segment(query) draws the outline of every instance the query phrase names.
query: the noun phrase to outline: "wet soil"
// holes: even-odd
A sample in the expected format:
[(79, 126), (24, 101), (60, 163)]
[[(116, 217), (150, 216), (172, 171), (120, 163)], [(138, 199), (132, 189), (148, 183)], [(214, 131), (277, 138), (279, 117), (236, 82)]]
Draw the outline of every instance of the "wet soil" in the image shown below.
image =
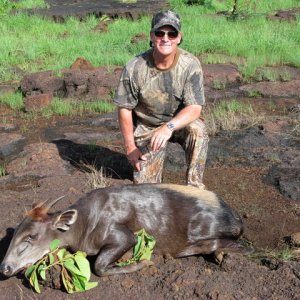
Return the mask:
[[(281, 193), (277, 186), (265, 180), (273, 163), (267, 159), (266, 151), (276, 150), (280, 154), (280, 147), (287, 151), (286, 145), (270, 144), (270, 140), (262, 144), (256, 134), (261, 131), (258, 126), (234, 132), (222, 132), (217, 136), (211, 137), (211, 147), (204, 179), (207, 189), (215, 191), (238, 211), (244, 220), (245, 230), (243, 238), (256, 248), (256, 253), (250, 257), (230, 254), (226, 256), (221, 264), (216, 263), (212, 256), (177, 259), (154, 256), (154, 266), (134, 274), (104, 278), (99, 278), (93, 275), (92, 280), (100, 282), (98, 287), (83, 294), (71, 295), (75, 299), (139, 299), (299, 299), (300, 291), (300, 264), (297, 258), (285, 262), (279, 254), (289, 246), (286, 242), (291, 234), (300, 231), (300, 203)], [(25, 211), (31, 207), (32, 203), (66, 194), (66, 199), (60, 206), (66, 207), (92, 188), (82, 164), (92, 164), (99, 169), (103, 166), (110, 170), (115, 170), (111, 174), (110, 184), (123, 184), (131, 183), (132, 171), (123, 153), (121, 141), (115, 113), (97, 116), (85, 116), (77, 118), (54, 117), (50, 119), (34, 119), (29, 122), (24, 119), (11, 117), (17, 128), (28, 128), (23, 134), (26, 138), (26, 144), (45, 143), (50, 142), (58, 147), (60, 156), (71, 163), (69, 173), (64, 175), (38, 176), (26, 176), (26, 165), (17, 172), (23, 175), (11, 179), (9, 175), (2, 177), (0, 201), (2, 207), (0, 222), (1, 237), (0, 246), (0, 253), (3, 258), (14, 228), (22, 219)], [(21, 273), (16, 277), (1, 280), (1, 299), (34, 299), (38, 297), (31, 289)], [(168, 153), (164, 181), (173, 183), (184, 184), (185, 172), (183, 152), (173, 144)], [(70, 296), (61, 290), (45, 287), (41, 296), (45, 299), (69, 299)], [(236, 147), (234, 152), (227, 146), (235, 144), (239, 136), (249, 140), (242, 148)], [(270, 108), (264, 108), (264, 99), (256, 99), (253, 103), (258, 110), (267, 112)], [(276, 121), (286, 119), (288, 114), (278, 115), (271, 123), (275, 126)], [(276, 115), (273, 110), (266, 118), (266, 124)], [(283, 105), (290, 105), (291, 100), (279, 101)], [(3, 114), (9, 115), (9, 111), (2, 109)]]
[[(220, 264), (211, 256), (201, 256), (178, 259), (153, 255), (155, 265), (133, 274), (101, 278), (93, 274), (91, 280), (99, 283), (98, 288), (79, 294), (69, 295), (62, 290), (45, 286), (41, 295), (35, 294), (22, 273), (8, 279), (0, 278), (0, 299), (206, 299), (300, 299), (300, 243), (291, 245), (291, 235), (300, 232), (300, 126), (299, 69), (292, 68), (290, 84), (280, 81), (253, 83), (241, 88), (240, 76), (227, 70), (236, 68), (227, 64), (205, 68), (206, 80), (207, 109), (218, 101), (234, 97), (243, 102), (250, 102), (256, 114), (265, 116), (257, 125), (242, 127), (236, 130), (222, 130), (210, 138), (209, 150), (204, 180), (206, 188), (215, 192), (239, 212), (243, 219), (245, 227), (243, 240), (256, 248), (255, 253), (249, 256), (228, 253)], [(67, 207), (93, 188), (87, 167), (92, 165), (95, 170), (105, 170), (109, 178), (107, 184), (132, 184), (132, 170), (124, 154), (115, 113), (99, 115), (86, 115), (79, 117), (60, 117), (42, 118), (23, 113), (16, 114), (8, 108), (0, 105), (1, 132), (20, 134), (25, 140), (23, 150), (15, 157), (7, 161), (8, 174), (0, 178), (0, 261), (4, 257), (14, 229), (34, 203), (66, 195), (65, 199), (57, 205), (57, 209)], [(169, 146), (163, 182), (185, 184), (185, 172), (184, 153), (178, 146), (173, 144)], [(226, 83), (221, 90), (213, 87), (218, 80)], [(249, 91), (258, 92), (255, 98), (246, 97)], [(90, 257), (91, 267), (95, 258)], [(230, 79), (228, 74), (234, 74)]]

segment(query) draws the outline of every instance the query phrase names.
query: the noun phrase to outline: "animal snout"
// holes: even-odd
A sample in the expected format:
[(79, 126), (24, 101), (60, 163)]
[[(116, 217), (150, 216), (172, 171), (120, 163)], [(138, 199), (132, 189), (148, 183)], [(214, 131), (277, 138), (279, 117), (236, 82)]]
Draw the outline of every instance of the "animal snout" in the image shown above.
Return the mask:
[(0, 274), (4, 275), (4, 276), (8, 277), (12, 275), (12, 267), (10, 265), (6, 264), (1, 264), (0, 267)]

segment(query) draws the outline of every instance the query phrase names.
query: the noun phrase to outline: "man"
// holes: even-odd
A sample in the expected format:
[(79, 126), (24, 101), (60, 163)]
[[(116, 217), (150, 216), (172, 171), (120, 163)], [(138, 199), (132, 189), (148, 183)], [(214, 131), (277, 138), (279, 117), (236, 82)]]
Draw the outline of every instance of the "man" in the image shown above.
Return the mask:
[(177, 47), (182, 42), (181, 23), (179, 16), (171, 11), (163, 11), (153, 16), (150, 35), (150, 43), (151, 49), (137, 56), (128, 63), (123, 70), (114, 101), (118, 108), (119, 123), (127, 156), (134, 169), (134, 183), (154, 182), (161, 182), (164, 158), (166, 153), (166, 146), (169, 141), (179, 143), (183, 148), (186, 154), (187, 167), (186, 184), (204, 188), (202, 180), (204, 171), (208, 145), (208, 138), (204, 123), (200, 118), (202, 106), (205, 102), (204, 94), (202, 69), (197, 57)]

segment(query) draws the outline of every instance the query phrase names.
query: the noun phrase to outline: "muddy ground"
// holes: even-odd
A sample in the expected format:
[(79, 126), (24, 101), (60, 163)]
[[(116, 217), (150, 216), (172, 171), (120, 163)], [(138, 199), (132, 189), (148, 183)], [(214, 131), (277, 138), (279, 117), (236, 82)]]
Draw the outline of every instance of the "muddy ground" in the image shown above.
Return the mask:
[[(299, 174), (299, 136), (293, 134), (299, 124), (299, 98), (295, 96), (291, 97), (270, 97), (253, 98), (241, 97), (240, 101), (250, 101), (257, 114), (265, 114), (261, 124), (248, 128), (231, 131), (222, 130), (216, 135), (211, 137), (207, 166), (204, 179), (207, 189), (214, 191), (234, 207), (242, 216), (245, 226), (245, 232), (243, 238), (256, 248), (256, 253), (249, 258), (238, 255), (227, 255), (219, 266), (212, 257), (194, 257), (177, 260), (154, 256), (155, 266), (134, 274), (104, 278), (92, 277), (100, 283), (98, 287), (85, 293), (71, 296), (60, 290), (44, 288), (41, 296), (45, 299), (65, 299), (69, 298), (80, 299), (195, 299), (300, 299), (300, 275), (299, 248), (295, 247), (290, 248), (289, 238), (300, 231)], [(14, 228), (34, 202), (66, 195), (66, 199), (57, 208), (67, 206), (92, 188), (91, 179), (86, 170), (86, 165), (92, 165), (97, 171), (103, 167), (110, 172), (109, 184), (131, 184), (132, 171), (123, 153), (122, 144), (115, 113), (77, 117), (59, 117), (26, 119), (26, 113), (16, 117), (7, 107), (1, 106), (1, 114), (7, 121), (2, 126), (2, 134), (8, 143), (9, 138), (19, 135), (24, 143), (20, 152), (15, 155), (7, 165), (7, 175), (0, 178), (0, 200), (1, 206), (0, 231), (1, 235), (0, 254), (3, 259)], [(31, 290), (23, 275), (19, 275), (8, 279), (1, 278), (1, 299), (34, 299), (40, 297)], [(168, 152), (164, 177), (164, 182), (184, 184), (185, 170), (183, 151), (177, 146), (171, 145)], [(208, 80), (207, 87), (208, 108), (215, 100), (208, 95), (214, 91)], [(229, 88), (218, 92), (222, 94), (230, 93), (234, 90)], [(286, 256), (292, 251), (296, 251), (292, 260)], [(224, 67), (219, 65), (216, 74), (221, 74)]]
[[(92, 277), (92, 281), (98, 281), (98, 287), (81, 294), (68, 295), (65, 291), (44, 287), (41, 295), (34, 293), (21, 273), (9, 279), (0, 278), (0, 299), (206, 299), (300, 299), (300, 244), (299, 240), (300, 224), (300, 76), (300, 69), (284, 66), (273, 69), (279, 74), (288, 71), (291, 76), (288, 81), (279, 80), (271, 82), (262, 77), (244, 84), (234, 65), (203, 65), (207, 102), (206, 111), (217, 102), (235, 98), (242, 102), (250, 102), (257, 115), (262, 117), (255, 126), (243, 126), (236, 130), (221, 130), (218, 134), (210, 136), (209, 151), (204, 181), (207, 189), (214, 191), (237, 210), (243, 219), (246, 228), (242, 239), (255, 247), (256, 252), (250, 256), (227, 254), (219, 265), (211, 255), (176, 259), (154, 255), (155, 265), (137, 273), (104, 278)], [(68, 206), (93, 188), (90, 165), (97, 171), (106, 170), (108, 177), (106, 184), (132, 184), (132, 170), (124, 155), (115, 113), (74, 117), (54, 117), (46, 118), (34, 117), (25, 111), (17, 114), (2, 104), (0, 108), (0, 160), (6, 164), (6, 175), (0, 177), (0, 261), (4, 256), (14, 229), (34, 203), (66, 195), (65, 199), (57, 205), (57, 209)], [(185, 173), (184, 154), (177, 145), (169, 145), (163, 182), (184, 184)], [(102, 81), (117, 82), (117, 75), (113, 80), (102, 72)], [(104, 93), (109, 93), (108, 89), (100, 89)], [(91, 266), (94, 258), (90, 257)]]

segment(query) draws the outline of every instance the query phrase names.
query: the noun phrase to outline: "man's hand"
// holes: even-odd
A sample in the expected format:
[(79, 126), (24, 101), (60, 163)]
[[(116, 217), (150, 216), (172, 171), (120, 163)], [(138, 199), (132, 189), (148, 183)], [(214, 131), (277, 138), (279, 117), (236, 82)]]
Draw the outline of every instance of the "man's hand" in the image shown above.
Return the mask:
[(154, 132), (151, 139), (151, 149), (154, 151), (158, 151), (164, 147), (169, 139), (170, 139), (172, 135), (172, 131), (165, 125), (164, 125), (155, 130)]
[(142, 152), (136, 147), (131, 150), (127, 152), (127, 157), (129, 161), (133, 167), (136, 171), (141, 171), (140, 161), (145, 161), (147, 160), (146, 156), (142, 154)]

